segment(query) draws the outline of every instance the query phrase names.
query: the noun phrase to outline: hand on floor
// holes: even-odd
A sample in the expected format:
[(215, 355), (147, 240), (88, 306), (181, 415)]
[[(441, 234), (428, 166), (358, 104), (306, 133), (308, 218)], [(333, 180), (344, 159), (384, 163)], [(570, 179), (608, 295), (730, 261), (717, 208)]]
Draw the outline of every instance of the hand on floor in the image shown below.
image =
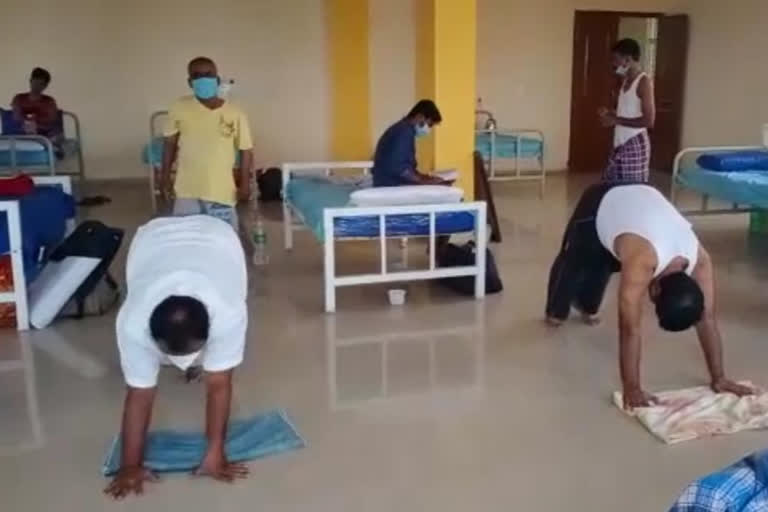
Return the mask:
[(625, 410), (630, 411), (636, 408), (647, 407), (658, 404), (658, 399), (651, 394), (645, 392), (639, 388), (633, 388), (627, 389), (625, 388), (623, 392), (623, 404)]
[(717, 393), (729, 393), (734, 394), (740, 397), (742, 396), (746, 396), (755, 394), (755, 390), (747, 386), (742, 385), (725, 378), (721, 378), (713, 382), (711, 385), (712, 390)]
[(193, 474), (197, 476), (207, 476), (219, 481), (231, 483), (238, 479), (246, 479), (249, 473), (249, 470), (246, 464), (240, 463), (229, 463), (223, 453), (209, 451), (206, 454), (200, 466)]
[(132, 493), (139, 495), (143, 494), (143, 486), (144, 482), (158, 482), (159, 478), (154, 472), (142, 467), (125, 467), (120, 469), (118, 473), (104, 491), (105, 494), (109, 495), (116, 500), (120, 500)]

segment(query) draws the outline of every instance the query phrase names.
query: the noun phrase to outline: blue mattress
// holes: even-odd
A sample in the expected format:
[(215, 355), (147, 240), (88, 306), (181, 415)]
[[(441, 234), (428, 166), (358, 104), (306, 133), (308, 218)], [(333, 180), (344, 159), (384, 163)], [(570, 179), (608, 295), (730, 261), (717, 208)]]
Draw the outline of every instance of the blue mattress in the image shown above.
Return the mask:
[[(60, 187), (52, 186), (37, 186), (31, 194), (18, 198), (4, 197), (0, 196), (0, 200), (18, 199), (20, 208), (23, 257), (26, 280), (31, 283), (40, 271), (38, 259), (41, 248), (51, 249), (63, 240), (66, 230), (66, 221), (75, 215), (75, 204), (72, 196), (65, 194)], [(0, 254), (5, 254), (9, 252), (9, 244), (7, 216), (5, 212), (0, 212)]]
[[(150, 143), (145, 145), (142, 150), (142, 160), (144, 164), (150, 164), (155, 167), (160, 167), (162, 164), (162, 160), (164, 148), (164, 137), (155, 137)], [(239, 165), (239, 151), (236, 151), (235, 157), (236, 161), (235, 165)]]
[[(539, 139), (517, 136), (517, 135), (495, 134), (495, 147), (494, 156), (498, 158), (516, 158), (519, 143), (520, 147), (520, 156), (524, 158), (532, 158), (539, 157), (543, 151), (543, 142)], [(476, 133), (475, 138), (475, 149), (486, 159), (490, 159), (491, 155), (491, 134), (487, 133)]]
[(690, 167), (682, 169), (678, 175), (678, 182), (686, 187), (711, 196), (713, 198), (733, 203), (768, 209), (768, 171), (749, 171), (727, 172), (706, 170), (694, 164)]
[[(42, 144), (38, 144), (40, 148), (38, 151), (32, 150), (16, 151), (16, 162), (17, 166), (25, 166), (29, 167), (34, 166), (50, 166), (50, 160), (49, 155), (46, 149)], [(66, 139), (63, 143), (62, 148), (65, 156), (76, 153), (79, 147), (78, 141), (74, 139)], [(10, 149), (0, 149), (0, 167), (10, 167), (12, 161)]]
[[(324, 208), (338, 208), (350, 206), (350, 194), (359, 188), (355, 185), (337, 184), (319, 178), (297, 177), (290, 180), (287, 187), (286, 194), (291, 203), (301, 214), (305, 223), (320, 241), (324, 240), (323, 213)], [(423, 214), (407, 214), (386, 216), (386, 235), (390, 237), (425, 236), (429, 234), (429, 215)], [(375, 216), (337, 218), (334, 227), (334, 238), (379, 237), (379, 218)], [(435, 226), (437, 234), (451, 234), (472, 231), (475, 227), (475, 219), (472, 213), (464, 211), (440, 213), (436, 215)]]

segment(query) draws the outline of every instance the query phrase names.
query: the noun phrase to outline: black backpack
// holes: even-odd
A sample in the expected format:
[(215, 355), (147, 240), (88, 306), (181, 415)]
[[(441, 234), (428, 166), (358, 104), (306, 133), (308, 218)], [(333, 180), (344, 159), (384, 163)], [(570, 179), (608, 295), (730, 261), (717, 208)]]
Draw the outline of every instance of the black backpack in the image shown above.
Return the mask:
[[(87, 315), (103, 314), (114, 305), (119, 297), (119, 288), (116, 282), (109, 273), (108, 269), (120, 247), (125, 233), (122, 229), (108, 227), (99, 221), (89, 220), (80, 224), (51, 254), (50, 259), (54, 261), (60, 261), (69, 256), (76, 256), (98, 258), (102, 260), (80, 285), (62, 311), (64, 316), (72, 316), (80, 318)], [(101, 297), (94, 297), (97, 293)], [(95, 298), (99, 300), (88, 300)]]
[[(441, 248), (438, 255), (438, 263), (440, 267), (470, 266), (475, 264), (475, 254), (476, 250), (475, 243), (471, 241), (461, 246), (450, 243)], [(486, 248), (486, 294), (494, 294), (502, 291), (503, 287), (493, 255), (490, 250)], [(442, 279), (438, 280), (444, 286), (462, 295), (475, 296), (475, 276), (462, 276)]]
[(257, 179), (257, 183), (259, 191), (259, 199), (266, 202), (273, 201), (279, 201), (283, 198), (281, 197), (282, 187), (282, 171), (278, 168), (272, 168), (267, 169), (260, 174)]

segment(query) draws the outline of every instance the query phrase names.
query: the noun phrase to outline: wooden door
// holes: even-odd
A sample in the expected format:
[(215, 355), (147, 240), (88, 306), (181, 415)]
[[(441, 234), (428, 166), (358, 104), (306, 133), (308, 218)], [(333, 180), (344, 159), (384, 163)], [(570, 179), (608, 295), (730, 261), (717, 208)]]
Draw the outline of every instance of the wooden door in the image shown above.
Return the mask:
[(662, 16), (659, 20), (657, 40), (655, 84), (657, 114), (655, 125), (650, 134), (652, 147), (651, 169), (671, 173), (675, 156), (680, 149), (681, 141), (683, 108), (689, 33), (689, 21), (686, 15)]
[(572, 95), (569, 154), (569, 169), (578, 172), (600, 172), (605, 166), (610, 151), (612, 147), (613, 133), (612, 129), (602, 127), (597, 111), (602, 107), (614, 108), (616, 100), (617, 80), (611, 68), (611, 49), (618, 35), (619, 17), (616, 13), (577, 11), (575, 16), (572, 82)]

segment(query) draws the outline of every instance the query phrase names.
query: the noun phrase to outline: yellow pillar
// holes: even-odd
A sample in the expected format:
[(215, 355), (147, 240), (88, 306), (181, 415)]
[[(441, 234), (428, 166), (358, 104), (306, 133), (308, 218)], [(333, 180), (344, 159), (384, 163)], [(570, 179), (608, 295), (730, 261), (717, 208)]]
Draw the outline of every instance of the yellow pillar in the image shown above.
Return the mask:
[(367, 160), (371, 158), (372, 150), (370, 126), (369, 40), (368, 0), (326, 0), (326, 8), (328, 35), (331, 104), (331, 120), (330, 135), (331, 155), (334, 160)]
[(418, 154), (420, 168), (426, 172), (436, 169), (456, 168), (459, 173), (458, 185), (465, 190), (467, 200), (474, 197), (473, 161), (476, 87), (476, 0), (415, 0), (415, 65), (416, 93), (418, 97), (434, 100), (442, 114), (443, 122), (430, 137), (419, 141)]

